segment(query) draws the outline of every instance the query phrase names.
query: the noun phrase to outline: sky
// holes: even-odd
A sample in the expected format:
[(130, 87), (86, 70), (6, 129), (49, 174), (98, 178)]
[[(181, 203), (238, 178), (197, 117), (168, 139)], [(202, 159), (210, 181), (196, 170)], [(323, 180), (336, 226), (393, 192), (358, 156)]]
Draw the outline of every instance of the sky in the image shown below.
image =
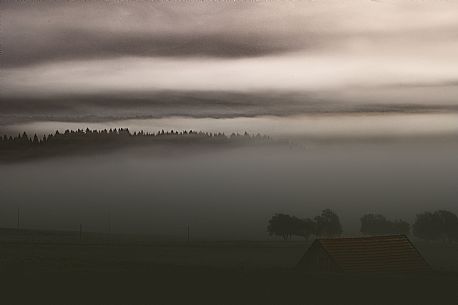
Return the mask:
[[(395, 121), (399, 114), (430, 114), (431, 126), (454, 120), (458, 111), (458, 1), (416, 1), (318, 0), (314, 1), (153, 1), (1, 1), (0, 120), (2, 126), (35, 121), (85, 122), (121, 121), (125, 119), (161, 119), (173, 117), (207, 119), (236, 119), (248, 117), (302, 117), (336, 115), (360, 118), (362, 114), (378, 115)], [(340, 129), (337, 121), (328, 123), (330, 128)], [(451, 124), (449, 132), (456, 132), (456, 124)], [(441, 114), (453, 119), (442, 119)]]

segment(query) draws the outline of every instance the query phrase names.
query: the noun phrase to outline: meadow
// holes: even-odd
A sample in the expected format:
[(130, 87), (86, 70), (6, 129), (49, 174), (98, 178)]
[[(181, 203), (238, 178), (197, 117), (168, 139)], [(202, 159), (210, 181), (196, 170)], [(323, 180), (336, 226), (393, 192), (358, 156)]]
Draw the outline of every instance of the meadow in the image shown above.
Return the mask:
[(458, 294), (458, 244), (415, 242), (417, 247), (436, 271), (427, 275), (359, 275), (337, 274), (308, 274), (295, 269), (295, 265), (310, 244), (300, 240), (290, 241), (269, 240), (259, 241), (166, 240), (155, 236), (142, 235), (85, 233), (81, 236), (77, 231), (48, 231), (0, 229), (0, 272), (3, 284), (2, 294), (3, 304), (203, 304), (457, 304)]

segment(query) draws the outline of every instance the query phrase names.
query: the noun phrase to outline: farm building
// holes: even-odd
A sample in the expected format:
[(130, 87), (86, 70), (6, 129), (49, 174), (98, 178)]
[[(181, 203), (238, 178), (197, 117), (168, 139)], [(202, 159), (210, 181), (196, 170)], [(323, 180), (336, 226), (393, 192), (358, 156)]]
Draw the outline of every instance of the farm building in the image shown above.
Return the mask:
[(387, 273), (424, 272), (432, 270), (429, 265), (410, 241), (406, 235), (391, 235), (389, 236), (380, 236), (353, 238), (320, 238), (315, 240), (300, 261), (297, 267), (304, 270), (312, 272), (342, 272), (365, 273), (370, 272)]

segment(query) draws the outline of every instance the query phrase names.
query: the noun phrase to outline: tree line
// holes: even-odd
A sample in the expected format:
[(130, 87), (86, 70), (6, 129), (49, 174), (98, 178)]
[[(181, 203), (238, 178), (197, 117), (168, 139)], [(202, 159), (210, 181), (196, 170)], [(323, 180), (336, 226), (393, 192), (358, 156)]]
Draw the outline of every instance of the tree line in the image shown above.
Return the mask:
[[(438, 210), (434, 212), (425, 212), (416, 215), (416, 219), (412, 225), (403, 220), (389, 220), (385, 216), (378, 214), (365, 214), (360, 219), (360, 232), (365, 235), (412, 234), (418, 238), (431, 241), (438, 240), (449, 242), (458, 242), (458, 217), (454, 213), (444, 210)], [(285, 214), (278, 213), (271, 217), (268, 222), (267, 230), (270, 236), (279, 236), (285, 240), (291, 239), (294, 236), (304, 237), (307, 241), (311, 236), (322, 237), (338, 237), (344, 232), (338, 215), (330, 209), (324, 209), (319, 216), (312, 218), (300, 218)]]
[(132, 133), (127, 128), (95, 130), (87, 129), (85, 130), (81, 129), (75, 130), (66, 130), (63, 132), (55, 131), (55, 133), (44, 135), (40, 137), (36, 134), (29, 136), (26, 132), (20, 133), (16, 136), (6, 135), (0, 136), (0, 146), (5, 148), (20, 146), (47, 145), (69, 143), (100, 143), (101, 140), (108, 142), (114, 140), (150, 140), (181, 139), (192, 139), (196, 140), (201, 139), (211, 140), (215, 142), (222, 141), (246, 140), (261, 141), (268, 141), (269, 137), (258, 134), (256, 135), (251, 135), (246, 132), (242, 134), (234, 133), (228, 136), (223, 133), (215, 133), (189, 130), (181, 131), (173, 131), (175, 130), (166, 131), (162, 130), (155, 133), (151, 133), (142, 131), (136, 131)]
[(248, 144), (263, 144), (272, 142), (270, 138), (261, 134), (252, 135), (246, 133), (233, 133), (229, 135), (222, 133), (215, 133), (190, 130), (186, 131), (163, 130), (153, 133), (141, 131), (130, 132), (127, 128), (95, 130), (87, 129), (85, 130), (81, 129), (75, 130), (66, 130), (62, 132), (57, 131), (51, 134), (47, 134), (39, 137), (37, 134), (30, 136), (25, 132), (16, 136), (6, 135), (0, 136), (0, 158), (4, 159), (50, 155), (58, 153), (92, 150), (103, 148), (114, 148), (126, 146), (161, 144), (235, 144), (239, 143)]
[(325, 209), (317, 216), (312, 219), (308, 218), (303, 218), (303, 219), (285, 214), (277, 213), (269, 220), (267, 228), (269, 235), (274, 235), (279, 236), (286, 240), (291, 239), (293, 235), (303, 237), (307, 240), (313, 235), (320, 237), (321, 236), (333, 237), (342, 235), (343, 230), (338, 215), (330, 209)]

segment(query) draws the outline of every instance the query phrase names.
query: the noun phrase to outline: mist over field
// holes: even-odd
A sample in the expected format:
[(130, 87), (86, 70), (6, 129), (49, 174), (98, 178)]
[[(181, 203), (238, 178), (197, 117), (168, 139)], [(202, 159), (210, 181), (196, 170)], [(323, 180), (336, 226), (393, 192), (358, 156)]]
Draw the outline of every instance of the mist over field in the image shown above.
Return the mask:
[(448, 209), (456, 212), (456, 174), (458, 170), (458, 142), (442, 141), (436, 142), (412, 141), (406, 142), (309, 144), (302, 146), (237, 147), (229, 149), (170, 147), (158, 151), (151, 148), (124, 150), (112, 153), (77, 157), (65, 157), (0, 165), (0, 193), (2, 200), (0, 219), (1, 226), (12, 227), (16, 225), (17, 208), (21, 208), (21, 226), (29, 228), (77, 230), (81, 223), (87, 231), (109, 232), (128, 233), (143, 233), (181, 239), (186, 239), (186, 226), (190, 225), (193, 238), (201, 239), (267, 239), (266, 222), (274, 213), (281, 212), (306, 217), (314, 217), (325, 207), (333, 208), (341, 217), (346, 235), (358, 234), (360, 216), (366, 213), (381, 213), (391, 218), (403, 218), (411, 223), (417, 213), (435, 209)]

